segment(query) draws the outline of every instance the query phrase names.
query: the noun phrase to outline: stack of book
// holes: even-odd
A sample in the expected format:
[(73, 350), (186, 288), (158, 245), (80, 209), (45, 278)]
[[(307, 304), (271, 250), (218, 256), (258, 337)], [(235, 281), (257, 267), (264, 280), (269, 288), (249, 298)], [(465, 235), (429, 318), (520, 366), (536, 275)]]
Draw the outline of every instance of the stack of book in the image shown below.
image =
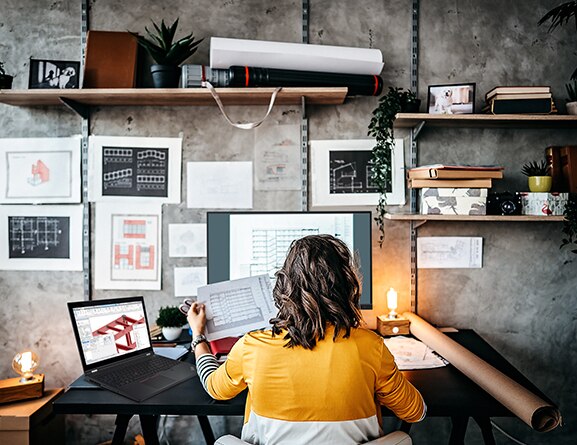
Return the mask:
[(485, 97), (486, 103), (482, 112), (493, 114), (552, 114), (557, 112), (549, 86), (498, 86), (487, 92)]
[(437, 164), (418, 167), (408, 170), (409, 188), (421, 188), (420, 201), (420, 214), (482, 215), (486, 215), (486, 202), (488, 189), (492, 187), (492, 180), (503, 178), (503, 168), (499, 166), (463, 166)]

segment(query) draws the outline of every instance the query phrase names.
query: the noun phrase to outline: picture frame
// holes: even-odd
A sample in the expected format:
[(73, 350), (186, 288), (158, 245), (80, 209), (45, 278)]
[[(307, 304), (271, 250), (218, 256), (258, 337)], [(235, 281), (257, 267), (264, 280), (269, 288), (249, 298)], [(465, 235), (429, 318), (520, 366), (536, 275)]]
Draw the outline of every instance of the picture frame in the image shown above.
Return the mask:
[[(375, 145), (375, 139), (360, 139), (356, 140), (319, 140), (310, 142), (311, 158), (312, 207), (337, 207), (376, 206), (380, 197), (376, 187), (371, 181), (372, 150)], [(405, 205), (405, 184), (404, 143), (403, 139), (396, 139), (392, 157), (390, 192), (386, 193), (387, 205)]]
[(428, 90), (427, 110), (429, 114), (473, 114), (475, 110), (475, 101), (476, 83), (459, 83), (455, 84), (429, 85)]
[(142, 137), (95, 136), (89, 136), (89, 200), (101, 202), (127, 202), (142, 201), (175, 204), (179, 204), (181, 199), (181, 172), (182, 138)]
[(38, 59), (30, 59), (29, 74), (29, 80), (28, 89), (78, 89), (80, 76), (80, 61), (74, 61), (50, 60)]
[(0, 177), (5, 178), (0, 185), (0, 204), (34, 204), (77, 203), (81, 202), (81, 135), (62, 138), (8, 138), (0, 139)]
[(82, 241), (82, 231), (83, 204), (76, 205), (0, 205), (0, 236), (4, 239), (0, 243), (0, 270), (77, 271), (83, 270)]

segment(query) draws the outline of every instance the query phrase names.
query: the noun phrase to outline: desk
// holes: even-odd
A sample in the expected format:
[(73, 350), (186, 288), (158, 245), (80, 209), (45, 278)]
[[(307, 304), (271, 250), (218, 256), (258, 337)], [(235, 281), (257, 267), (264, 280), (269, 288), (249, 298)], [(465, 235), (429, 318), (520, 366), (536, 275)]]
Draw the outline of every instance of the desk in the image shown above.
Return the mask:
[[(54, 412), (61, 414), (117, 414), (117, 426), (113, 440), (114, 445), (122, 443), (128, 422), (133, 415), (139, 415), (144, 436), (147, 445), (157, 445), (156, 428), (159, 414), (197, 415), (207, 444), (213, 445), (214, 437), (206, 416), (211, 415), (227, 416), (232, 415), (240, 416), (244, 414), (245, 392), (231, 401), (214, 401), (204, 390), (197, 376), (141, 403), (134, 402), (124, 397), (102, 389), (70, 389), (54, 403)], [(486, 444), (495, 444), (490, 425), (490, 417), (514, 416), (513, 414), (452, 366), (428, 370), (403, 371), (404, 375), (420, 390), (428, 406), (427, 417), (450, 417), (454, 423), (449, 443), (452, 445), (463, 444), (468, 420), (471, 416), (479, 424)], [(471, 330), (463, 330), (447, 335), (544, 399), (548, 400), (538, 389), (477, 334)], [(383, 416), (394, 416), (389, 410), (383, 408)], [(403, 424), (403, 430), (408, 431), (408, 424)]]

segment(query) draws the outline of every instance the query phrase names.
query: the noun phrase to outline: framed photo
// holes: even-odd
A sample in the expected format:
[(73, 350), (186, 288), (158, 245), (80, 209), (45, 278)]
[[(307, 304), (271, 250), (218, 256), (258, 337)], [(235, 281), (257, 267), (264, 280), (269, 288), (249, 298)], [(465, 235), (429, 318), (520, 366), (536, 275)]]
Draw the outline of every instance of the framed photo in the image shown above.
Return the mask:
[(79, 271), (83, 270), (82, 253), (82, 225), (83, 205), (1, 205), (0, 210), (0, 235), (3, 239), (0, 243), (0, 270), (35, 270), (58, 271)]
[(29, 89), (72, 89), (79, 88), (79, 82), (80, 62), (74, 61), (40, 60), (34, 59), (30, 59), (29, 85)]
[(12, 138), (0, 139), (0, 177), (5, 178), (0, 185), (0, 204), (79, 203), (81, 199), (81, 136), (74, 136), (66, 138)]
[[(311, 162), (312, 206), (322, 207), (343, 206), (377, 206), (379, 194), (375, 185), (372, 181), (372, 150), (376, 142), (370, 138), (361, 140), (327, 140), (311, 141)], [(405, 201), (405, 192), (404, 145), (402, 139), (395, 139), (395, 146), (393, 152), (391, 170), (391, 179), (386, 196), (388, 205), (403, 205)]]
[(161, 203), (180, 204), (181, 174), (182, 138), (130, 137), (91, 136), (89, 140), (90, 157), (89, 168), (89, 200), (102, 202), (153, 201)]
[(462, 84), (434, 85), (428, 87), (428, 101), (427, 108), (429, 114), (470, 114), (474, 113), (475, 95), (476, 83), (464, 83)]

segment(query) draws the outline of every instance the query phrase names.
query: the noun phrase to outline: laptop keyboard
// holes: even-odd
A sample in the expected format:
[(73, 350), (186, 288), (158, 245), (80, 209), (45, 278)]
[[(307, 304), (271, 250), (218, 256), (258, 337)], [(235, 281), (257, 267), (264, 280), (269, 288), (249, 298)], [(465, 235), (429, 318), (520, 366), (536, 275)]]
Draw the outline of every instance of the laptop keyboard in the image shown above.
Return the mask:
[(175, 361), (158, 355), (154, 355), (143, 361), (139, 361), (131, 365), (123, 365), (120, 369), (116, 369), (99, 372), (97, 379), (103, 383), (118, 387), (134, 382), (138, 382), (146, 379), (174, 366), (176, 363)]

